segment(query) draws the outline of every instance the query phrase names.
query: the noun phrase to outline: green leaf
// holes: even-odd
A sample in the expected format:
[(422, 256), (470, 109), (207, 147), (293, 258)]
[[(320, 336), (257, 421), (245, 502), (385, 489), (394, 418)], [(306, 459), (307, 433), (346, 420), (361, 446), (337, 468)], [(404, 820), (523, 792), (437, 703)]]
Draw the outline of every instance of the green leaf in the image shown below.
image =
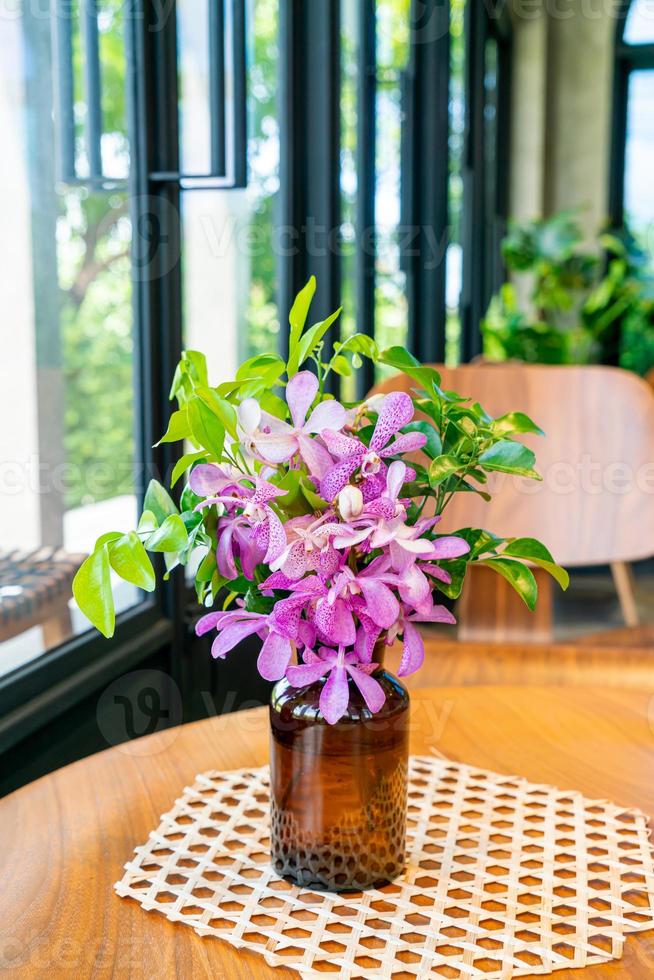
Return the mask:
[(90, 555), (79, 568), (72, 583), (72, 591), (79, 608), (94, 626), (107, 638), (113, 635), (115, 627), (115, 610), (111, 587), (110, 566), (108, 551), (108, 546), (104, 544)]
[(451, 599), (457, 599), (461, 593), (468, 565), (467, 557), (459, 559), (448, 560), (445, 567), (451, 578), (451, 583), (444, 583), (433, 579), (433, 586)]
[(429, 481), (432, 488), (435, 488), (459, 470), (464, 468), (464, 464), (458, 457), (451, 455), (438, 455), (432, 462), (429, 468)]
[(529, 538), (516, 538), (509, 542), (503, 550), (502, 554), (522, 559), (544, 569), (555, 579), (564, 591), (569, 587), (569, 576), (566, 570), (556, 564), (549, 550), (537, 539)]
[(319, 344), (330, 327), (338, 317), (342, 311), (342, 307), (340, 307), (324, 320), (317, 323), (310, 327), (301, 338), (299, 344), (299, 349), (298, 366), (301, 366), (317, 345)]
[(289, 343), (288, 375), (289, 379), (297, 372), (300, 363), (299, 358), (300, 353), (299, 346), (300, 338), (307, 319), (309, 308), (316, 289), (316, 276), (312, 276), (296, 297), (289, 315), (290, 330)]
[(170, 483), (171, 488), (175, 485), (181, 476), (191, 467), (193, 463), (197, 462), (202, 459), (206, 459), (207, 453), (203, 450), (198, 451), (185, 454), (176, 462), (172, 472)]
[(495, 434), (501, 436), (513, 433), (532, 433), (544, 435), (544, 432), (525, 414), (521, 412), (513, 412), (504, 415), (496, 419), (492, 424), (492, 429)]
[(245, 595), (244, 607), (247, 612), (255, 612), (265, 614), (271, 613), (274, 607), (276, 601), (274, 596), (264, 596), (256, 585), (251, 584)]
[(108, 548), (109, 560), (112, 568), (122, 579), (146, 591), (150, 592), (154, 590), (156, 582), (154, 571), (150, 560), (141, 541), (136, 532), (131, 531), (111, 543)]
[(302, 478), (300, 482), (300, 487), (302, 494), (310, 506), (312, 510), (321, 511), (325, 511), (329, 506), (328, 502), (316, 493), (313, 488), (306, 479)]
[(330, 366), (333, 371), (340, 376), (349, 377), (352, 375), (352, 368), (346, 357), (340, 354), (334, 356), (330, 362)]
[(519, 561), (501, 558), (492, 558), (479, 561), (478, 564), (491, 568), (505, 578), (523, 600), (529, 609), (533, 611), (536, 603), (538, 591), (536, 580), (530, 569)]
[(479, 465), (488, 470), (508, 473), (539, 480), (543, 478), (534, 470), (535, 454), (529, 449), (520, 443), (509, 440), (500, 440), (482, 453), (478, 459)]
[(220, 396), (215, 389), (205, 387), (197, 388), (197, 394), (207, 408), (218, 418), (226, 432), (228, 432), (233, 439), (237, 439), (237, 416), (236, 409), (225, 399)]
[(177, 514), (178, 510), (174, 502), (163, 486), (157, 480), (152, 480), (149, 484), (145, 495), (143, 507), (143, 517), (146, 511), (151, 512), (156, 521), (156, 526), (161, 525), (166, 518), (172, 514)]
[(222, 423), (198, 395), (194, 395), (188, 402), (187, 410), (193, 439), (200, 446), (209, 452), (218, 460), (222, 458), (225, 436), (225, 430)]
[(153, 512), (149, 510), (144, 510), (138, 522), (137, 531), (142, 532), (151, 532), (157, 529), (158, 525), (158, 522)]
[(160, 527), (149, 536), (145, 543), (146, 548), (150, 551), (175, 553), (184, 550), (188, 543), (188, 534), (184, 523), (178, 514), (172, 514), (166, 518)]
[(366, 334), (360, 333), (355, 333), (344, 341), (333, 344), (336, 354), (341, 354), (348, 352), (357, 355), (362, 355), (375, 362), (379, 359), (379, 350), (374, 338)]
[(288, 414), (287, 404), (272, 391), (264, 391), (259, 397), (259, 402), (263, 410), (284, 421)]
[(439, 434), (433, 425), (426, 421), (415, 421), (403, 427), (402, 433), (415, 432), (420, 432), (426, 436), (427, 441), (422, 451), (431, 458), (434, 459), (442, 454), (442, 444)]
[(188, 438), (191, 434), (191, 430), (186, 409), (182, 409), (174, 412), (170, 417), (168, 427), (164, 436), (154, 446), (158, 446), (164, 443), (171, 443)]
[(433, 385), (437, 386), (440, 382), (440, 376), (435, 369), (422, 365), (417, 359), (404, 348), (399, 346), (394, 346), (381, 352), (379, 356), (379, 362), (396, 368), (415, 380), (431, 394)]
[(467, 562), (477, 559), (481, 554), (496, 553), (497, 547), (504, 543), (505, 539), (498, 537), (490, 532), (480, 528), (465, 528), (455, 531), (456, 537), (461, 537), (470, 545), (470, 551), (466, 557)]

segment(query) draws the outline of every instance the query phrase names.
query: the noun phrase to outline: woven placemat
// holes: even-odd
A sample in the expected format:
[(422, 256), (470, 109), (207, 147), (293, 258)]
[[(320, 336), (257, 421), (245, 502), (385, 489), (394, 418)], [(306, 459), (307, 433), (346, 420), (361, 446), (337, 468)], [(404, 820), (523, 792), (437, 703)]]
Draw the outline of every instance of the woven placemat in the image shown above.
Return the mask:
[(363, 893), (336, 895), (299, 888), (275, 876), (269, 863), (268, 768), (202, 773), (164, 817), (145, 845), (138, 847), (115, 891), (135, 899), (147, 910), (157, 910), (199, 932), (260, 953), (271, 966), (287, 965), (303, 977), (380, 978), (506, 978), (598, 963), (621, 957), (625, 934), (654, 926), (654, 863), (645, 815), (517, 777), (508, 777), (437, 758), (415, 757), (410, 764), (407, 871), (393, 884)]

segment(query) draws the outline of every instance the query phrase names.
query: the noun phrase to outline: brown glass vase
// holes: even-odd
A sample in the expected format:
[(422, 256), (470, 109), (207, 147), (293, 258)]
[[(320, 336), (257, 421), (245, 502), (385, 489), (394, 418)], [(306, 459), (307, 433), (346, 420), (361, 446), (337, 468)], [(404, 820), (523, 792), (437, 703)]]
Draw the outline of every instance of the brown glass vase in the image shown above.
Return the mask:
[(385, 691), (387, 701), (378, 713), (372, 714), (351, 679), (349, 710), (339, 722), (330, 726), (322, 717), (318, 704), (324, 680), (301, 688), (294, 688), (283, 678), (273, 689), (270, 708), (271, 856), (274, 869), (280, 876), (289, 877), (301, 886), (336, 891), (359, 890), (387, 883), (404, 870), (407, 793), (409, 696), (402, 683), (381, 667), (374, 675)]

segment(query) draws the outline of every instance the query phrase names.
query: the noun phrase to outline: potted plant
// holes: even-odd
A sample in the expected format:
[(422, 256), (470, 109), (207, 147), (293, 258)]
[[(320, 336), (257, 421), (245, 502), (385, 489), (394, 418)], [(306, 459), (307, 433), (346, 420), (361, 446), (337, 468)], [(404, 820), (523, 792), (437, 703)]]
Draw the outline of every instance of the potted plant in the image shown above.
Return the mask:
[(512, 224), (502, 246), (504, 261), (516, 281), (528, 279), (529, 297), (526, 303), (526, 290), (507, 281), (492, 299), (482, 326), (485, 356), (491, 360), (519, 359), (527, 362), (559, 364), (615, 363), (644, 375), (654, 363), (654, 286), (650, 261), (629, 231), (603, 231), (590, 246), (586, 243), (575, 212), (563, 211), (546, 219)]
[[(535, 539), (502, 539), (482, 529), (464, 528), (453, 534), (439, 534), (440, 515), (456, 492), (485, 494), (487, 473), (497, 471), (537, 480), (533, 452), (512, 437), (539, 428), (519, 411), (494, 420), (478, 405), (439, 387), (439, 375), (399, 346), (381, 352), (370, 337), (358, 334), (336, 345), (326, 360), (322, 340), (339, 313), (305, 327), (316, 281), (311, 279), (290, 310), (289, 360), (273, 353), (244, 362), (233, 382), (210, 387), (202, 354), (184, 351), (170, 392), (178, 404), (163, 440), (186, 440), (192, 447), (174, 467), (171, 487), (189, 473), (178, 507), (160, 483), (150, 483), (137, 530), (104, 534), (78, 573), (72, 590), (82, 611), (108, 637), (115, 626), (109, 570), (145, 590), (154, 589), (155, 575), (148, 552), (163, 553), (167, 573), (201, 553), (195, 578), (198, 601), (207, 610), (197, 623), (197, 634), (213, 634), (212, 655), (221, 660), (250, 635), (262, 640), (257, 668), (264, 678), (276, 682), (271, 701), (271, 850), (275, 869), (303, 884), (339, 890), (366, 887), (395, 877), (403, 868), (406, 800), (408, 694), (399, 678), (419, 670), (425, 656), (420, 623), (454, 623), (453, 615), (437, 596), (458, 597), (469, 563), (483, 563), (508, 579), (531, 609), (536, 601), (536, 581), (526, 562), (543, 566), (566, 588), (567, 575)], [(325, 392), (328, 375), (360, 366), (362, 356), (403, 371), (415, 381), (415, 394), (394, 392), (345, 407)], [(397, 641), (403, 647), (397, 678), (384, 669), (384, 649)]]

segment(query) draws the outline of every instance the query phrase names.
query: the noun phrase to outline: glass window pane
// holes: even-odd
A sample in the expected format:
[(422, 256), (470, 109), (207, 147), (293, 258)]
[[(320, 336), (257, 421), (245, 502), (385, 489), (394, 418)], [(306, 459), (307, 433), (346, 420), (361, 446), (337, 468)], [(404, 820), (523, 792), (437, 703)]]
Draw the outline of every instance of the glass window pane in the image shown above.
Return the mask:
[[(134, 333), (131, 302), (130, 257), (131, 228), (125, 190), (92, 191), (83, 183), (71, 187), (57, 182), (54, 148), (58, 140), (53, 103), (54, 52), (51, 20), (33, 5), (23, 4), (21, 17), (0, 20), (0, 126), (4, 139), (0, 201), (6, 233), (0, 237), (0, 303), (3, 310), (0, 415), (2, 422), (2, 505), (0, 509), (0, 674), (89, 626), (69, 600), (71, 573), (102, 531), (129, 529), (136, 518), (135, 461)], [(118, 1), (101, 5), (98, 28), (102, 62), (103, 112), (102, 160), (112, 175), (129, 172), (124, 105), (125, 63), (122, 19)], [(87, 110), (79, 59), (75, 59), (75, 104), (76, 136), (73, 153), (81, 162), (80, 142)], [(117, 590), (119, 610), (138, 601), (140, 593), (127, 585)]]
[(276, 304), (275, 252), (288, 243), (278, 242), (274, 233), (273, 216), (279, 184), (279, 134), (277, 118), (278, 26), (278, 0), (251, 0), (248, 9), (248, 117), (248, 187), (235, 190), (185, 190), (182, 195), (185, 345), (206, 351), (212, 385), (232, 378), (240, 361), (252, 355), (278, 349), (279, 324)]
[(445, 360), (448, 365), (456, 365), (460, 359), (460, 340), (461, 336), (460, 305), (462, 282), (462, 221), (463, 187), (462, 171), (465, 118), (465, 93), (464, 63), (465, 57), (464, 26), (464, 14), (465, 0), (452, 0), (450, 11), (450, 75), (449, 98), (449, 168), (448, 191), (449, 229), (446, 259), (446, 340)]
[[(377, 241), (376, 282), (376, 338), (381, 347), (385, 347), (405, 343), (407, 338), (408, 316), (405, 274), (401, 267), (400, 243), (401, 195), (402, 76), (407, 66), (409, 55), (409, 0), (377, 0), (377, 95), (376, 110), (377, 132), (376, 161), (376, 190), (375, 197)], [(377, 370), (379, 378), (393, 371), (382, 367)]]
[(654, 71), (636, 71), (631, 74), (629, 84), (626, 154), (625, 163), (625, 211), (627, 221), (632, 231), (641, 237), (651, 230), (654, 217), (654, 183), (651, 176), (654, 171), (654, 115), (651, 108), (654, 103)]
[(178, 40), (179, 129), (180, 133), (180, 165), (182, 172), (190, 174), (205, 174), (211, 171), (209, 72), (209, 25), (208, 0), (177, 0), (176, 9)]
[(625, 27), (623, 38), (627, 43), (632, 44), (654, 43), (654, 5), (651, 0), (632, 0)]

